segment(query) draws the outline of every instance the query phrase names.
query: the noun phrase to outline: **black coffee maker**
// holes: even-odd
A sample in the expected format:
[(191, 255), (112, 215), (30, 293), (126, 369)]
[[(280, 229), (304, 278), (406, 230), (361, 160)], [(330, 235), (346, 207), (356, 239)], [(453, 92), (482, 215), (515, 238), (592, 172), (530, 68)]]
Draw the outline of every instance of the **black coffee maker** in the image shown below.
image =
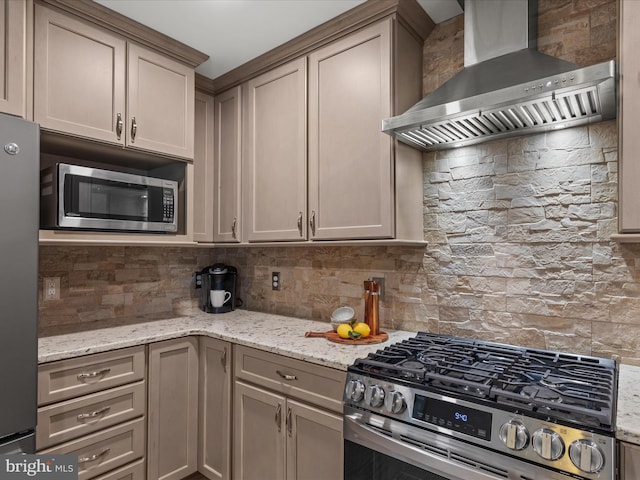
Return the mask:
[(219, 263), (204, 268), (201, 272), (196, 272), (195, 279), (196, 289), (200, 289), (200, 300), (199, 305), (202, 310), (209, 313), (223, 313), (231, 311), (235, 309), (237, 305), (237, 269), (232, 266)]

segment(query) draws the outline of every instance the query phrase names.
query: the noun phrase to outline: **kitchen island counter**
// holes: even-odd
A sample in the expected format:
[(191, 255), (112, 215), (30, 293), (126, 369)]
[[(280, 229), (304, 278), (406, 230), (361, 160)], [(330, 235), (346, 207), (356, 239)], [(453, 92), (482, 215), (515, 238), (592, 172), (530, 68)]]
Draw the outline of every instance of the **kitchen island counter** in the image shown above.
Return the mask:
[(415, 332), (389, 331), (389, 339), (384, 343), (365, 345), (336, 344), (323, 338), (307, 338), (303, 335), (308, 331), (325, 332), (332, 328), (329, 323), (243, 310), (238, 310), (218, 315), (209, 314), (196, 310), (193, 314), (180, 317), (115, 326), (50, 336), (39, 338), (39, 363), (44, 363), (111, 350), (193, 335), (203, 335), (329, 367), (344, 370), (358, 358), (398, 341), (415, 336)]

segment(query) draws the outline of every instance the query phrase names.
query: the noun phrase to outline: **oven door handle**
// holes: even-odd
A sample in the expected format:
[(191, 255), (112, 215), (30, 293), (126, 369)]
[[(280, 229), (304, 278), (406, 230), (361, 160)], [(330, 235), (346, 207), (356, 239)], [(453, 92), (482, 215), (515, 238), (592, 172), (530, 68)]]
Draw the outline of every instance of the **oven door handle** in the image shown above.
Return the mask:
[[(391, 434), (382, 433), (362, 420), (369, 415), (350, 409), (349, 413), (345, 411), (344, 420), (344, 440), (352, 442), (371, 450), (408, 463), (429, 472), (450, 480), (467, 480), (471, 478), (475, 480), (504, 480), (504, 470), (502, 475), (492, 473), (487, 469), (469, 467), (474, 461), (467, 456), (470, 452), (458, 451), (455, 456), (466, 456), (470, 463), (456, 462), (451, 459), (452, 455), (445, 440), (438, 441), (438, 446), (433, 450), (441, 450), (443, 454), (438, 454), (425, 449), (394, 438), (403, 434), (404, 424), (398, 424), (397, 432), (392, 433), (388, 431), (389, 420), (382, 417), (371, 418), (373, 422), (381, 421), (380, 429)], [(545, 469), (545, 478), (552, 480), (564, 479), (567, 477)], [(509, 465), (510, 474), (519, 471), (514, 465)], [(521, 475), (527, 478), (527, 471), (520, 471)], [(491, 455), (486, 455), (485, 460), (491, 461)], [(514, 478), (521, 478), (515, 473)], [(496, 470), (501, 467), (495, 466)]]

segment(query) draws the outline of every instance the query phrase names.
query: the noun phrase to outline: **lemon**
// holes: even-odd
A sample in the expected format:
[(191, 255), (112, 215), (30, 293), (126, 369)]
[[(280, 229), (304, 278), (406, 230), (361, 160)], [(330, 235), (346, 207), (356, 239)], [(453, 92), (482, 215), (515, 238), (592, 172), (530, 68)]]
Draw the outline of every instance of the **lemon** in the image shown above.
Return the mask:
[(342, 338), (350, 338), (350, 333), (352, 330), (351, 326), (348, 324), (340, 324), (337, 328), (337, 334)]
[(365, 323), (359, 322), (354, 325), (353, 330), (355, 332), (359, 333), (361, 336), (361, 338), (365, 338), (369, 336), (371, 332), (370, 327)]

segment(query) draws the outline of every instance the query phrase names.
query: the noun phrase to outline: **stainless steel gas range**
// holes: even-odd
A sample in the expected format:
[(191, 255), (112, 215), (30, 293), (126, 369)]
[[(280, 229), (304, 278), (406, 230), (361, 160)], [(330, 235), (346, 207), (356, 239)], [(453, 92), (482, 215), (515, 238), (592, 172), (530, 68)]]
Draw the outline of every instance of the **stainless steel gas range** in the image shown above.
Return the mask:
[(394, 344), (356, 361), (348, 370), (344, 396), (345, 480), (392, 480), (396, 479), (449, 480), (565, 480), (569, 479), (614, 480), (616, 476), (616, 456), (614, 430), (617, 379), (615, 362), (611, 360), (419, 332), (416, 337)]

